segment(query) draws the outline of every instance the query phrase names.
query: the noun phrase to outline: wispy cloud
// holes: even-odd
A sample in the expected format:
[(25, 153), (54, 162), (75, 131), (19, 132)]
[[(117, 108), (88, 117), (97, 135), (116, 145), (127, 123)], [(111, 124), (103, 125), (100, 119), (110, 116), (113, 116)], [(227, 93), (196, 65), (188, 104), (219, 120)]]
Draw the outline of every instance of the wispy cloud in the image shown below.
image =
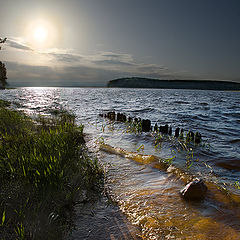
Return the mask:
[(94, 60), (96, 61), (91, 61), (94, 63), (98, 65), (104, 65), (102, 66), (106, 65), (105, 66), (113, 65), (117, 66), (115, 65), (124, 66), (133, 66), (134, 64), (126, 62), (119, 61), (115, 60)]
[(119, 53), (107, 52), (101, 52), (97, 54), (92, 56), (92, 62), (98, 65), (104, 66), (103, 65), (109, 66), (110, 65), (115, 66), (119, 65), (120, 66), (134, 66), (135, 64), (132, 55), (128, 54)]
[(39, 54), (47, 55), (47, 56), (51, 57), (53, 61), (64, 63), (79, 63), (79, 62), (82, 58), (83, 57), (78, 54), (73, 52), (72, 50), (64, 49), (52, 48), (54, 49), (49, 49), (45, 51), (39, 52)]
[(24, 43), (22, 39), (18, 38), (8, 38), (6, 42), (7, 46), (20, 50), (27, 51), (33, 51), (33, 49), (25, 43)]

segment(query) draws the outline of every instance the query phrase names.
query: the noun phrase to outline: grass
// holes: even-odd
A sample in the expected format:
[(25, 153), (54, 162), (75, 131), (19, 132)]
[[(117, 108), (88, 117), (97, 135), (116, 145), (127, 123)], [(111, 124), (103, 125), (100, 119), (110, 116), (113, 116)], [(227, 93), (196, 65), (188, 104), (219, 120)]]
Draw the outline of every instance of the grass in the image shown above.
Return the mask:
[(97, 160), (89, 158), (87, 152), (83, 136), (83, 125), (75, 126), (75, 116), (63, 111), (55, 112), (54, 117), (40, 117), (33, 120), (22, 113), (14, 110), (7, 109), (10, 103), (0, 100), (0, 239), (62, 239), (67, 233), (72, 225), (71, 218), (74, 202), (83, 194), (89, 193), (92, 191), (98, 191), (102, 183), (103, 171), (99, 165)]

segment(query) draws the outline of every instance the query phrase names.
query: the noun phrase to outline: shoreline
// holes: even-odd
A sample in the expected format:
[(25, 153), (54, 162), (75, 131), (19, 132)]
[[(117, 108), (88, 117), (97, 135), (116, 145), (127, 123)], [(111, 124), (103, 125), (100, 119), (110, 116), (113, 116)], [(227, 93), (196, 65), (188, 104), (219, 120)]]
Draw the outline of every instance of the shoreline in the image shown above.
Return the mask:
[[(73, 189), (69, 192), (63, 185), (56, 189), (50, 188), (54, 193), (49, 195), (48, 190), (34, 189), (31, 182), (27, 183), (27, 189), (25, 182), (18, 184), (18, 189), (12, 188), (17, 182), (11, 180), (5, 183), (1, 182), (0, 215), (2, 221), (0, 239), (12, 239), (16, 237), (24, 239), (39, 239), (42, 234), (46, 237), (71, 240), (75, 240), (80, 239), (84, 236), (89, 239), (111, 239), (126, 239), (139, 240), (140, 230), (131, 224), (125, 215), (120, 211), (119, 207), (110, 200), (108, 195), (103, 192), (104, 184), (101, 179), (103, 178), (103, 171), (102, 167), (96, 163), (97, 168), (90, 167), (91, 174), (95, 174), (96, 176), (91, 176), (92, 180), (88, 178), (87, 182), (88, 186), (79, 185), (78, 183), (82, 177), (81, 171), (69, 178)], [(49, 129), (51, 135), (54, 131), (55, 124), (61, 117), (65, 118), (63, 124), (67, 123), (74, 127), (74, 119), (72, 115), (66, 112), (58, 113), (59, 115), (54, 119), (42, 117), (40, 122), (33, 120), (22, 113), (8, 108), (12, 103), (0, 99), (0, 114), (4, 110), (4, 115), (10, 115), (13, 121), (16, 116), (20, 124), (26, 121), (28, 126), (24, 126), (23, 132), (30, 131), (29, 128), (47, 128), (46, 135)], [(91, 165), (93, 162), (94, 156), (89, 153), (85, 141), (82, 128), (77, 127), (72, 132), (77, 134), (77, 146), (80, 142), (80, 153), (78, 153), (80, 158), (85, 155)], [(35, 165), (37, 176), (41, 175), (41, 166)], [(21, 212), (20, 216), (15, 216), (11, 209), (16, 209), (16, 213)], [(37, 226), (35, 222), (41, 215), (40, 225)], [(7, 200), (19, 195), (20, 193), (21, 197), (11, 201)], [(42, 194), (42, 197), (36, 201), (36, 195)], [(63, 200), (70, 194), (71, 198)], [(8, 120), (5, 124), (12, 124)], [(21, 206), (21, 203), (25, 203), (25, 207)], [(43, 186), (48, 189), (48, 184)], [(11, 125), (10, 131), (15, 125)], [(0, 146), (4, 147), (0, 140)], [(10, 187), (12, 191), (6, 190)], [(40, 204), (40, 209), (36, 206)], [(60, 185), (65, 184), (58, 182)], [(73, 173), (70, 168), (71, 175)], [(73, 145), (73, 142), (68, 143)], [(51, 149), (46, 150), (51, 152)], [(31, 193), (27, 194), (28, 190)], [(17, 114), (13, 116), (10, 114)], [(2, 129), (0, 124), (0, 130)]]
[(54, 117), (46, 117), (40, 116), (34, 120), (21, 112), (9, 108), (11, 103), (6, 101), (0, 100), (0, 115), (1, 119), (0, 126), (1, 137), (0, 141), (1, 155), (0, 153), (1, 190), (0, 201), (1, 233), (0, 235), (1, 239), (41, 239), (41, 235), (52, 239), (64, 239), (73, 226), (72, 218), (73, 208), (76, 201), (84, 201), (85, 197), (81, 194), (85, 193), (87, 197), (92, 190), (99, 195), (103, 186), (103, 171), (96, 160), (89, 158), (83, 137), (83, 126), (76, 126), (74, 116), (65, 111), (58, 112)]

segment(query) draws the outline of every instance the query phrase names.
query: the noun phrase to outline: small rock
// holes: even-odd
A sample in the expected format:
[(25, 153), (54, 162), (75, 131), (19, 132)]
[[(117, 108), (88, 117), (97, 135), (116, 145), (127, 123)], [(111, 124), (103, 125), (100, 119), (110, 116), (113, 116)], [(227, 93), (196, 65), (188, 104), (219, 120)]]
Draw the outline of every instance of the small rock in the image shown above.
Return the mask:
[(205, 196), (207, 191), (207, 187), (203, 181), (204, 180), (200, 179), (196, 178), (196, 179), (186, 185), (180, 192), (181, 195), (184, 199), (189, 200), (196, 200), (203, 199)]

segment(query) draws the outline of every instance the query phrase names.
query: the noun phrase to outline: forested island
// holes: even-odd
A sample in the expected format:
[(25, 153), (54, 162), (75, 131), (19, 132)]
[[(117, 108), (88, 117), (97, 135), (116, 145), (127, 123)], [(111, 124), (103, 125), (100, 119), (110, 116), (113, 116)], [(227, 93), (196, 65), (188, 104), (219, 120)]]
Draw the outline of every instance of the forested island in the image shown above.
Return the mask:
[(170, 89), (188, 89), (209, 90), (240, 90), (240, 83), (233, 82), (229, 81), (224, 81), (202, 80), (164, 80), (154, 79), (135, 77), (131, 77), (133, 78), (121, 78), (109, 81), (107, 85), (107, 87), (125, 88), (149, 88)]

